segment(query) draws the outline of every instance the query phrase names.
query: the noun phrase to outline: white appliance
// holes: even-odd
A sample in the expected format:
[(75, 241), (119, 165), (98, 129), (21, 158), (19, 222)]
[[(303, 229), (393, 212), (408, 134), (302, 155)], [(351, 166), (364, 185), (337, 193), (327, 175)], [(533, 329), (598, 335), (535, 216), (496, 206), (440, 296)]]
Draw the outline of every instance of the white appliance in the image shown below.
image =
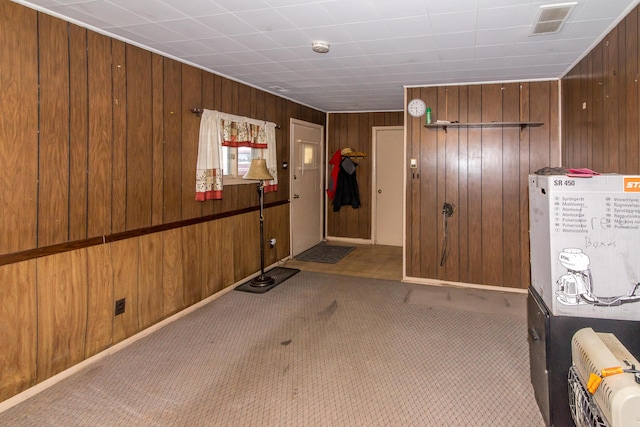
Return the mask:
[[(640, 363), (613, 334), (605, 333), (597, 333), (591, 328), (585, 328), (576, 332), (571, 340), (572, 362), (582, 386), (586, 389), (591, 373), (600, 375), (605, 368), (620, 367), (627, 370), (640, 369)], [(593, 395), (592, 400), (595, 404), (599, 413), (610, 427), (640, 427), (640, 374), (629, 372), (625, 372), (604, 377)], [(574, 419), (578, 425), (582, 424), (581, 420), (588, 420), (593, 418), (581, 416), (588, 407), (591, 400), (588, 396), (584, 398), (574, 393), (572, 405)]]
[(530, 246), (531, 252), (531, 285), (541, 297), (553, 315), (626, 320), (640, 320), (640, 176), (607, 174), (593, 177), (571, 177), (563, 175), (529, 175)]

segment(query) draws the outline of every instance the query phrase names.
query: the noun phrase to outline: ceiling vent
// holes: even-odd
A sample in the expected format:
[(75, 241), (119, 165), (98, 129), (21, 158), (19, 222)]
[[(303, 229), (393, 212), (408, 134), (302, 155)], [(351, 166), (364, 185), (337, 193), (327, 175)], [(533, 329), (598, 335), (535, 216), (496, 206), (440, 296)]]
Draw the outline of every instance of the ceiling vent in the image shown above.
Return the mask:
[(561, 30), (572, 10), (577, 3), (575, 1), (570, 3), (566, 3), (541, 6), (537, 14), (533, 30), (531, 35), (541, 35), (557, 33)]

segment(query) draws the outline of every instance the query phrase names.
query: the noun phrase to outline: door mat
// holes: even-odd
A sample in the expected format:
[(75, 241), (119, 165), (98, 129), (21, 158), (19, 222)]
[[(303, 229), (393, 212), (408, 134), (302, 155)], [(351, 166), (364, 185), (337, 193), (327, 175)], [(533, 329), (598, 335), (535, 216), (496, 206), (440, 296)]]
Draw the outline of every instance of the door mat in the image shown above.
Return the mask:
[(324, 243), (320, 243), (295, 257), (296, 260), (305, 261), (324, 263), (328, 263), (332, 264), (336, 263), (355, 249), (355, 247), (347, 246), (328, 245)]
[(276, 267), (266, 272), (265, 271), (265, 275), (274, 278), (274, 283), (270, 285), (266, 286), (252, 286), (250, 280), (236, 287), (234, 290), (260, 294), (265, 293), (288, 279), (299, 272), (301, 270), (292, 268), (280, 267)]

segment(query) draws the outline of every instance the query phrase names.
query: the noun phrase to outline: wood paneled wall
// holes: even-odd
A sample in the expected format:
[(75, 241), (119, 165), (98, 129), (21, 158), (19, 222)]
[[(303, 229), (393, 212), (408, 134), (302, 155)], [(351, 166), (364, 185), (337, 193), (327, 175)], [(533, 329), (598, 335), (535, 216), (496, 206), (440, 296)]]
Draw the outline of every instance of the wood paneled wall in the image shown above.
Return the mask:
[[(407, 165), (412, 157), (418, 160), (418, 169), (407, 169), (406, 266), (407, 276), (412, 277), (508, 287), (525, 288), (529, 285), (529, 260), (527, 175), (544, 166), (556, 166), (560, 163), (559, 130), (559, 93), (557, 81), (415, 88), (407, 89), (407, 99), (420, 98), (432, 109), (432, 118), (463, 123), (531, 121), (545, 123), (538, 127), (479, 126), (442, 129), (425, 128), (423, 118), (407, 118)], [(444, 202), (453, 204), (456, 210), (445, 226), (442, 214)], [(441, 262), (446, 230), (446, 261)]]
[[(195, 202), (195, 170), (200, 119), (188, 109), (200, 107), (271, 121), (282, 126), (276, 133), (279, 161), (289, 159), (289, 118), (325, 125), (326, 114), (88, 30), (6, 0), (0, 0), (0, 218), (0, 324), (0, 401), (5, 399), (259, 270), (258, 203), (255, 185), (226, 186), (223, 201)], [(289, 171), (279, 168), (279, 191), (265, 195), (267, 236), (278, 238), (276, 249), (266, 248), (267, 264), (289, 255)], [(126, 313), (114, 318), (114, 301), (126, 297)]]
[[(188, 110), (192, 107), (203, 107), (275, 122), (283, 127), (276, 132), (280, 158), (288, 159), (289, 117), (324, 124), (326, 114), (85, 29), (14, 3), (3, 1), (0, 6), (3, 33), (16, 35), (1, 38), (2, 94), (0, 101), (0, 139), (2, 180), (0, 190), (2, 221), (0, 225), (0, 255), (15, 252), (237, 210), (256, 205), (255, 189), (250, 185), (228, 186), (223, 201), (195, 202), (194, 196), (199, 118)], [(266, 195), (265, 203), (288, 200), (288, 171), (279, 169), (280, 191)]]
[[(167, 317), (201, 300), (259, 270), (259, 212), (244, 214), (62, 253), (0, 267), (0, 316), (3, 326), (0, 330), (0, 402), (133, 335)], [(265, 211), (265, 232), (279, 241), (277, 247), (266, 249), (265, 260), (269, 265), (288, 255), (288, 229), (289, 205), (283, 204)], [(126, 298), (126, 313), (113, 317), (114, 301)]]
[(563, 165), (576, 168), (585, 167), (601, 172), (629, 174), (640, 174), (640, 114), (638, 81), (640, 77), (639, 30), (640, 11), (637, 6), (562, 79), (563, 103), (562, 113), (563, 123)]
[(327, 128), (328, 161), (335, 151), (346, 147), (369, 154), (365, 159), (353, 159), (358, 165), (356, 170), (361, 206), (357, 209), (347, 206), (341, 208), (339, 212), (333, 212), (330, 199), (327, 198), (327, 236), (332, 237), (371, 239), (371, 213), (372, 157), (373, 137), (372, 126), (402, 126), (404, 122), (404, 112), (372, 112), (370, 113), (329, 113)]

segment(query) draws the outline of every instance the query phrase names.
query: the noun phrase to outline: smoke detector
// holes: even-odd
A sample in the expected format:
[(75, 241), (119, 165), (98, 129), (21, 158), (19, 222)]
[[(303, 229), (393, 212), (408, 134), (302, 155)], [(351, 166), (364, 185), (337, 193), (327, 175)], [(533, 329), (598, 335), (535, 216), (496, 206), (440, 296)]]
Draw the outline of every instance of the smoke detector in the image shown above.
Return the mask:
[(561, 29), (577, 2), (571, 2), (569, 3), (565, 3), (540, 6), (538, 13), (534, 22), (534, 27), (531, 35), (540, 35), (558, 33)]
[(330, 46), (328, 42), (322, 41), (313, 41), (312, 44), (312, 50), (317, 53), (325, 53), (329, 52)]

